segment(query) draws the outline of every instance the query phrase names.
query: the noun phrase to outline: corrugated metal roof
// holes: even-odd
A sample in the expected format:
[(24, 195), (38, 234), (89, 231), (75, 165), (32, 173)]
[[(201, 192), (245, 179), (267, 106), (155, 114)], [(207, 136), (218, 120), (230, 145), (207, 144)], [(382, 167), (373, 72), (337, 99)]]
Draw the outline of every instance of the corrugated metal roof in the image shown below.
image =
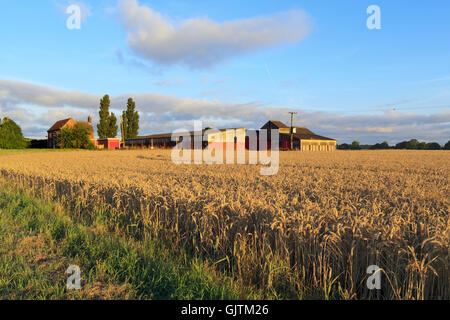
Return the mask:
[[(127, 139), (127, 141), (130, 140), (130, 141), (134, 140), (149, 139), (156, 139), (171, 138), (173, 134), (171, 133), (164, 133), (162, 134), (158, 134), (143, 136), (139, 136), (133, 139)], [(232, 130), (243, 129), (245, 128), (230, 128), (226, 129), (217, 129), (222, 132), (228, 130)], [(189, 133), (192, 137), (194, 135), (194, 131), (189, 131)], [(202, 130), (202, 134), (203, 136), (206, 131), (207, 130)], [(184, 133), (180, 133), (181, 136)]]

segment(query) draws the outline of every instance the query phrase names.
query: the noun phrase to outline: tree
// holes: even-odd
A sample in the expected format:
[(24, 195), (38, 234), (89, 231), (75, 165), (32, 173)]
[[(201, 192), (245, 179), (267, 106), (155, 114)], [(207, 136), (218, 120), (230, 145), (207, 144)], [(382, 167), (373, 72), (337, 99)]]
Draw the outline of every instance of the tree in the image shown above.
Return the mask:
[(112, 114), (111, 112), (109, 119), (109, 126), (107, 138), (114, 138), (117, 136), (118, 130), (117, 119), (113, 112)]
[(72, 128), (68, 127), (62, 129), (58, 139), (58, 143), (61, 148), (88, 149), (93, 149), (95, 148), (90, 138), (91, 133), (92, 133), (91, 129), (87, 124), (83, 123), (76, 123)]
[(109, 112), (110, 103), (110, 99), (109, 95), (105, 95), (100, 101), (100, 108), (99, 112), (100, 120), (97, 126), (97, 131), (100, 139), (113, 138), (117, 136), (118, 127), (117, 123), (117, 119), (114, 114)]
[(407, 142), (406, 149), (414, 150), (418, 149), (418, 147), (419, 141), (416, 139), (411, 139), (411, 140)]
[(139, 128), (139, 115), (137, 111), (135, 111), (135, 103), (132, 98), (129, 98), (127, 102), (127, 107), (126, 111), (124, 111), (122, 116), (123, 120), (123, 130), (122, 134), (124, 139), (132, 139), (137, 137)]
[(441, 145), (439, 143), (433, 142), (432, 143), (428, 143), (427, 146), (427, 150), (441, 150)]
[(450, 140), (445, 144), (444, 149), (445, 150), (450, 150)]
[(428, 148), (428, 146), (426, 142), (419, 142), (417, 145), (417, 149), (420, 150), (427, 150)]
[(357, 141), (353, 141), (351, 147), (352, 150), (359, 150), (361, 149), (360, 144), (361, 143)]
[(376, 144), (371, 146), (370, 149), (374, 150), (381, 149), (390, 149), (390, 147), (387, 141), (385, 141), (381, 143), (376, 143)]
[(108, 137), (109, 125), (109, 119), (110, 115), (109, 111), (110, 101), (109, 95), (105, 95), (100, 101), (100, 107), (99, 114), (100, 118), (99, 123), (97, 126), (97, 130), (99, 137), (99, 138), (103, 139)]
[(385, 142), (382, 142), (380, 146), (382, 150), (383, 149), (390, 149), (390, 147), (387, 141), (383, 141)]
[(404, 142), (401, 142), (397, 144), (396, 143), (395, 149), (406, 149), (408, 144), (408, 142), (406, 141), (402, 141)]
[(351, 149), (351, 146), (349, 144), (345, 143), (344, 143), (340, 145), (338, 145), (338, 149), (343, 150), (347, 150)]
[(12, 120), (8, 118), (4, 118), (2, 123), (0, 120), (0, 149), (21, 149), (25, 148), (27, 143), (23, 136), (21, 128)]

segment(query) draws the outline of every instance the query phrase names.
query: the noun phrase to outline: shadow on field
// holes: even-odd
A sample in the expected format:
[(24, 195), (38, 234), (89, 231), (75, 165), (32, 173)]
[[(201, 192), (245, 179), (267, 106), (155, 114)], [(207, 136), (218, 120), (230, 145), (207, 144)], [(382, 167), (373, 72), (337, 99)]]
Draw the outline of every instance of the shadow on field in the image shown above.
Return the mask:
[(142, 156), (140, 155), (136, 157), (139, 159), (148, 160), (152, 160), (167, 161), (168, 159), (164, 157), (159, 155), (155, 157)]

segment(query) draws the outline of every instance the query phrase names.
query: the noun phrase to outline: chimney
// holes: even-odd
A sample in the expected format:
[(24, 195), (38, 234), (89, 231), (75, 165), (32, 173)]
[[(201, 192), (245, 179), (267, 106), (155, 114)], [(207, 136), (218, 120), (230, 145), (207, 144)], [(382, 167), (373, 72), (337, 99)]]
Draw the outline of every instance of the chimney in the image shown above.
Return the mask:
[(91, 125), (92, 123), (92, 118), (89, 114), (88, 119), (88, 121)]

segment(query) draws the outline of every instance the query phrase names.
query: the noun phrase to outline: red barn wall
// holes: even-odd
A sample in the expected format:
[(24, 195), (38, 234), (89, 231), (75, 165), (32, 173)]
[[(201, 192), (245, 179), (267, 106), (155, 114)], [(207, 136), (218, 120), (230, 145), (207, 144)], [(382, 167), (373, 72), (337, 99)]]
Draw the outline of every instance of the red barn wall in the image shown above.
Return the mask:
[(119, 149), (120, 147), (120, 139), (95, 139), (97, 140), (93, 141), (96, 146), (103, 146), (104, 149), (113, 150)]

